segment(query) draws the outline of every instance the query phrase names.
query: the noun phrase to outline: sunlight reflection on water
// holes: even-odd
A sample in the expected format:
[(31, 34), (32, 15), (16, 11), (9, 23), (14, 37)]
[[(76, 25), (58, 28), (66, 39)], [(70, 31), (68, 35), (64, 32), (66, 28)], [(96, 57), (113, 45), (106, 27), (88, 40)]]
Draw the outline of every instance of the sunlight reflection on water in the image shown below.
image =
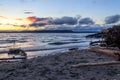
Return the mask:
[[(90, 43), (91, 39), (86, 39), (85, 36), (89, 34), (93, 34), (91, 33), (1, 33), (0, 36), (0, 51), (8, 51), (8, 49), (16, 47), (14, 48), (21, 48), (27, 51), (29, 57), (34, 56), (42, 55), (46, 54), (44, 55), (51, 53), (59, 51), (60, 53), (60, 51), (64, 51), (69, 48), (76, 47), (78, 47), (82, 49), (83, 48), (88, 48), (89, 44), (89, 41)], [(4, 57), (8, 57), (8, 55), (6, 54), (2, 54), (1, 56), (0, 54), (0, 58)], [(33, 50), (33, 52), (29, 52), (29, 50)], [(16, 41), (15, 45), (13, 44), (15, 40), (15, 43)]]

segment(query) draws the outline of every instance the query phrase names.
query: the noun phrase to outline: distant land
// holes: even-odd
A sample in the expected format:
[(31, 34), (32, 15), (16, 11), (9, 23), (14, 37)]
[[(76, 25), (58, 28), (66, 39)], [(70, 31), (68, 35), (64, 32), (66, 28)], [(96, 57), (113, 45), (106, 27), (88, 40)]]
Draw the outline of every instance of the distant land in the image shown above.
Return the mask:
[(96, 31), (84, 30), (79, 31), (65, 30), (36, 30), (30, 31), (24, 30), (26, 31), (0, 31), (0, 33), (98, 33), (100, 31)]

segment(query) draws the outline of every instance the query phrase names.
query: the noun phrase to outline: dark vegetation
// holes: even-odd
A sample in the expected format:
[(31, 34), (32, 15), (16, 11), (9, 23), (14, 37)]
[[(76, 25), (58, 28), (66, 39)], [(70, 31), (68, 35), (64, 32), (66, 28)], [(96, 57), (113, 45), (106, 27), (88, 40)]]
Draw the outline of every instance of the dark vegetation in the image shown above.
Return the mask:
[(106, 43), (105, 44), (109, 47), (118, 47), (120, 50), (120, 25), (115, 25), (111, 28), (109, 28), (105, 30), (101, 31), (101, 33), (94, 34), (86, 36), (88, 38), (103, 38), (104, 41), (102, 41)]
[(118, 47), (120, 50), (120, 25), (116, 25), (111, 28), (107, 29), (106, 34), (105, 32), (106, 36), (105, 39), (105, 43), (109, 46), (114, 47)]
[(105, 32), (101, 32), (99, 33), (88, 35), (87, 34), (86, 38), (102, 38), (106, 37), (106, 36)]

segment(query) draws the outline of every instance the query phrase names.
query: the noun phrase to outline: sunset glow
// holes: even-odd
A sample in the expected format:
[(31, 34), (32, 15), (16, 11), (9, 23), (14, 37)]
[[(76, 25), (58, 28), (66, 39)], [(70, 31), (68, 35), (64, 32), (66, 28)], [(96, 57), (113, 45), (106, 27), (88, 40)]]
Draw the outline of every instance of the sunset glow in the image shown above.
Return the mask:
[[(109, 2), (106, 0), (84, 0), (52, 0), (54, 1), (48, 0), (44, 0), (46, 1), (40, 0), (16, 0), (12, 1), (8, 0), (0, 0), (1, 1), (0, 8), (0, 30), (19, 30), (17, 31), (26, 30), (33, 30), (54, 29), (73, 29), (77, 27), (86, 26), (92, 27), (93, 26), (95, 27), (97, 24), (97, 27), (105, 26), (106, 24), (110, 25), (119, 24), (120, 22), (120, 10), (118, 9), (119, 5), (120, 2), (118, 0), (112, 1), (114, 0), (109, 0)], [(67, 26), (71, 26), (74, 28), (69, 27)], [(59, 27), (57, 26), (61, 26), (61, 28)], [(116, 6), (113, 5), (116, 4)], [(52, 26), (54, 27), (51, 27)], [(67, 27), (69, 28), (66, 28)]]
[(25, 24), (29, 24), (29, 21), (25, 20), (27, 19), (17, 18), (15, 18), (17, 19), (8, 17), (4, 18), (4, 16), (2, 19), (0, 16), (0, 23), (3, 24), (19, 24), (20, 25)]
[[(0, 17), (0, 30), (4, 31), (3, 30), (16, 30), (17, 31), (18, 30), (18, 31), (26, 30), (29, 29), (29, 30), (35, 30), (35, 28), (29, 27), (30, 22), (28, 20), (25, 19), (22, 19), (22, 18), (17, 18), (15, 19), (15, 18), (10, 18), (10, 17), (3, 17), (4, 16)], [(24, 25), (24, 27), (20, 25)], [(29, 27), (29, 28), (28, 27)]]
[[(120, 80), (120, 72), (119, 65), (114, 65), (120, 63), (120, 8), (120, 0), (0, 0), (0, 80)], [(105, 54), (109, 55), (108, 56), (104, 55)], [(108, 57), (110, 55), (112, 57)]]

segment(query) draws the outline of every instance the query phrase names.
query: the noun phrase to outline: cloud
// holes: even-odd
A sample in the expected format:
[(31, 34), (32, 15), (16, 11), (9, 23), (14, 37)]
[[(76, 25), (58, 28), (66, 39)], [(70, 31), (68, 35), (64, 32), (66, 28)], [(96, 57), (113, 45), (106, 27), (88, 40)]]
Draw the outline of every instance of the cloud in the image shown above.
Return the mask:
[(109, 16), (105, 18), (105, 23), (107, 24), (111, 24), (116, 23), (120, 21), (120, 15), (111, 15), (113, 16)]
[(72, 30), (74, 27), (71, 25), (47, 25), (46, 27), (45, 25), (45, 30)]
[(58, 28), (58, 25), (64, 26), (67, 25), (65, 26), (70, 26), (75, 27), (73, 26), (78, 25), (79, 22), (79, 25), (87, 25), (85, 26), (89, 25), (93, 25), (94, 23), (94, 21), (90, 18), (85, 18), (79, 19), (82, 17), (80, 16), (72, 17), (66, 16), (59, 18), (54, 18), (48, 17), (42, 18), (34, 16), (30, 16), (32, 17), (27, 17), (26, 20), (30, 22), (30, 26), (34, 27), (38, 27), (41, 26), (39, 27), (44, 26), (57, 26)]
[(65, 24), (70, 25), (75, 25), (77, 23), (77, 19), (73, 17), (71, 17), (65, 16), (61, 18), (51, 19), (49, 22), (50, 24), (59, 25)]
[(87, 17), (88, 18), (83, 18), (79, 20), (79, 24), (82, 25), (93, 25), (95, 23), (92, 19)]
[(32, 16), (34, 17), (27, 17), (26, 20), (30, 22), (36, 22), (36, 17)]
[(44, 23), (47, 23), (49, 19), (50, 18), (41, 18), (33, 16), (31, 17), (27, 17), (26, 20), (32, 23), (42, 23), (40, 22)]
[(33, 12), (27, 11), (25, 12), (23, 13), (25, 14), (33, 14)]
[(19, 20), (20, 21), (24, 19), (20, 18), (17, 18), (14, 20)]
[(0, 16), (0, 18), (4, 19), (8, 19), (8, 18), (4, 16)]
[(33, 16), (34, 17), (27, 17), (26, 20), (30, 22), (32, 22), (28, 25), (34, 27), (38, 27), (48, 25), (48, 23), (50, 19), (51, 18), (41, 18)]
[(23, 10), (24, 14), (33, 14), (35, 9), (36, 8), (27, 8)]
[(38, 27), (48, 25), (45, 23), (33, 23), (28, 26)]

